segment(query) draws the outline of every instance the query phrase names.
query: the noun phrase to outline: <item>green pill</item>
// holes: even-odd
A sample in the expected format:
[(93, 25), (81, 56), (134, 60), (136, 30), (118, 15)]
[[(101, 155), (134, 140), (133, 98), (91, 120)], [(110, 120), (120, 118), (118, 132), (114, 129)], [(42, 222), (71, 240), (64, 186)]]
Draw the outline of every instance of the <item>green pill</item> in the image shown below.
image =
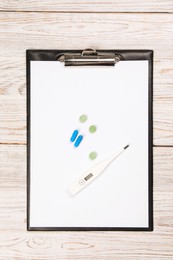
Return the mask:
[(80, 116), (79, 119), (80, 122), (83, 123), (87, 121), (87, 116), (84, 114)]
[(89, 128), (89, 132), (91, 133), (95, 133), (97, 129), (95, 125), (91, 125)]
[(97, 155), (97, 153), (96, 152), (92, 152), (89, 154), (89, 158), (92, 160), (96, 159)]

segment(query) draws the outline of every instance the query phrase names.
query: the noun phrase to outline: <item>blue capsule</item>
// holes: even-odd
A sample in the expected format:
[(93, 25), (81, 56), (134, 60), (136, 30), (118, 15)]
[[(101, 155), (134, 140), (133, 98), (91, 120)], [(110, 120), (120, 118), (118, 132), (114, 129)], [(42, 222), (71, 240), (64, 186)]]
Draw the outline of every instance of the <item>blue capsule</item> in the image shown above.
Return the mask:
[(78, 134), (78, 130), (74, 130), (74, 131), (70, 139), (71, 142), (74, 142)]
[(83, 139), (83, 136), (81, 135), (80, 134), (75, 142), (74, 146), (77, 147), (78, 147)]

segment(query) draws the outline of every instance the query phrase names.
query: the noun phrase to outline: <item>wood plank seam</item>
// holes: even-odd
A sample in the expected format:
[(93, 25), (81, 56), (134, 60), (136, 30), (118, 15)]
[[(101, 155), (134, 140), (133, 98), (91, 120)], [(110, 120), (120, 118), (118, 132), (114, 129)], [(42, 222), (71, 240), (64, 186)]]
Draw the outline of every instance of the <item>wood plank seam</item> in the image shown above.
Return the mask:
[(152, 14), (173, 14), (173, 12), (172, 11), (168, 12), (169, 11), (158, 12), (150, 11), (152, 12), (144, 11), (143, 12), (137, 11), (128, 11), (124, 12), (120, 11), (62, 11), (40, 10), (34, 10), (36, 11), (28, 10), (7, 10), (9, 11), (4, 10), (0, 10), (0, 12), (5, 13), (63, 13), (67, 14), (69, 13), (83, 14), (87, 13), (85, 14)]

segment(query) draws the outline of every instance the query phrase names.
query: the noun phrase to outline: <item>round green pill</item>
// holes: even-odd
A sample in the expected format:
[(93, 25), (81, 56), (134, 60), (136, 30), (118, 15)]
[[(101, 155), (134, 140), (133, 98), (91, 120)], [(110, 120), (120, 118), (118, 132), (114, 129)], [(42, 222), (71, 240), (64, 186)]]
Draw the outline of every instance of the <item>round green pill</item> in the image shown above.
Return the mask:
[(89, 128), (89, 132), (91, 133), (95, 133), (97, 129), (95, 125), (91, 125)]
[(79, 119), (80, 122), (83, 123), (87, 121), (87, 116), (84, 114), (80, 116)]
[(89, 158), (92, 160), (96, 159), (97, 155), (97, 153), (96, 152), (92, 152), (89, 154)]

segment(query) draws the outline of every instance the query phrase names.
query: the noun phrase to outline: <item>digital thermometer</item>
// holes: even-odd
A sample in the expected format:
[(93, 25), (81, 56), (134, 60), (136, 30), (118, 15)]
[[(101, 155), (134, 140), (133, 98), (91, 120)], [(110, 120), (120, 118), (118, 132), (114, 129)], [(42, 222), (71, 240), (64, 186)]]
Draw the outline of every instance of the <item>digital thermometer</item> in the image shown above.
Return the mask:
[(77, 179), (73, 182), (71, 184), (68, 188), (69, 193), (72, 195), (74, 195), (80, 191), (84, 188), (90, 183), (96, 179), (99, 175), (101, 175), (108, 166), (118, 157), (130, 146), (128, 145), (127, 145), (120, 151), (114, 154), (110, 157), (102, 162), (97, 164), (97, 165), (93, 167), (84, 174), (82, 175)]

